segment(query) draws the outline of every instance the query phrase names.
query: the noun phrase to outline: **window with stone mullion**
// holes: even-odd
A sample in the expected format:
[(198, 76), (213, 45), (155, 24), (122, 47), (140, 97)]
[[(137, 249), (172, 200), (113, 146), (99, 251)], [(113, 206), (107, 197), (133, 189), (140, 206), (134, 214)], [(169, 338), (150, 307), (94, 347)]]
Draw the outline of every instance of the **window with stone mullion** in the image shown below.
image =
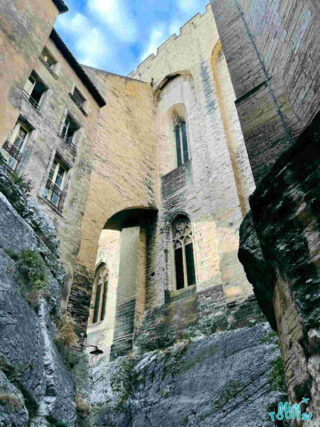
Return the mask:
[(180, 217), (180, 222), (178, 218), (172, 225), (174, 252), (175, 268), (176, 282), (176, 289), (179, 290), (192, 285), (196, 284), (195, 269), (191, 226), (187, 218)]

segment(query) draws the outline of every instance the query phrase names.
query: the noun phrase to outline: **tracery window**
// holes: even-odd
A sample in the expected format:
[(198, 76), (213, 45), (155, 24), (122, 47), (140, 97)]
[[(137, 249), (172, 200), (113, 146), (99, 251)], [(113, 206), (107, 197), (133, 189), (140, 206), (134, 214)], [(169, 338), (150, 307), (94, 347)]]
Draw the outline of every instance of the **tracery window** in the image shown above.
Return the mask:
[(103, 266), (98, 272), (95, 279), (93, 289), (91, 301), (91, 314), (89, 323), (93, 324), (104, 320), (105, 316), (106, 308), (106, 304), (108, 281), (108, 273), (107, 269)]
[(188, 145), (187, 133), (186, 124), (185, 120), (181, 118), (177, 118), (174, 130), (175, 132), (176, 145), (177, 159), (177, 165), (178, 167), (187, 162), (188, 162), (189, 158)]
[(193, 243), (191, 223), (187, 217), (183, 215), (178, 215), (172, 223), (172, 234), (174, 250), (175, 269), (176, 281), (176, 289), (178, 290), (196, 284), (195, 267), (194, 262)]

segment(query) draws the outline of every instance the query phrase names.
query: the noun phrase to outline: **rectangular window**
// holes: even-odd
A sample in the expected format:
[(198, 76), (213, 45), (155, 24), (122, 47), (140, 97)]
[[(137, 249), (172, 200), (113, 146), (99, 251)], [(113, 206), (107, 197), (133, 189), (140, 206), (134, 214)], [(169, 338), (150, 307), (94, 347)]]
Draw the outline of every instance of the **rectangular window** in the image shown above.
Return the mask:
[(8, 165), (11, 170), (15, 171), (18, 165), (21, 160), (22, 154), (23, 149), (26, 143), (30, 130), (25, 124), (18, 120), (12, 132), (11, 138), (4, 143), (3, 148), (3, 154), (6, 159)]
[(37, 75), (35, 72), (32, 72), (25, 86), (24, 91), (33, 107), (39, 110), (40, 108), (44, 93), (48, 90), (46, 86)]
[(70, 145), (74, 145), (74, 141), (76, 132), (80, 129), (78, 125), (69, 114), (68, 114), (65, 120), (64, 126), (63, 127), (61, 136), (65, 141), (66, 143)]
[(43, 195), (49, 202), (55, 206), (61, 211), (64, 192), (63, 194), (63, 189), (65, 184), (66, 176), (68, 171), (67, 167), (63, 164), (61, 160), (56, 157), (50, 170), (49, 175)]
[(53, 56), (46, 47), (45, 47), (42, 52), (40, 58), (41, 60), (46, 66), (49, 70), (54, 71), (57, 63), (56, 59)]
[(79, 107), (84, 108), (86, 100), (82, 95), (79, 90), (75, 87), (74, 90), (73, 95), (74, 101)]

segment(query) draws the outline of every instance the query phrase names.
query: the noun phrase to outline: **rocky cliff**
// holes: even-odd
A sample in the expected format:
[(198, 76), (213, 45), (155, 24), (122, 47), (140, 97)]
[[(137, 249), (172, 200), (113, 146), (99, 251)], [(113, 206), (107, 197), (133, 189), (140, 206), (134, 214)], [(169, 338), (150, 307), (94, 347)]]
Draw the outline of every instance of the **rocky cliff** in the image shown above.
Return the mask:
[(243, 264), (249, 280), (253, 285), (259, 303), (273, 327), (278, 330), (291, 402), (299, 402), (304, 398), (310, 399), (308, 410), (313, 413), (313, 425), (320, 426), (320, 420), (320, 291), (319, 257), (320, 249), (320, 195), (319, 190), (320, 168), (319, 162), (320, 152), (320, 112), (314, 120), (287, 151), (281, 155), (267, 175), (257, 187), (250, 199), (251, 212), (241, 225), (239, 258)]
[(0, 344), (0, 426), (42, 426), (55, 425), (75, 427), (76, 412), (75, 405), (75, 389), (71, 374), (62, 361), (54, 341), (57, 331), (56, 324), (59, 320), (60, 294), (64, 278), (63, 268), (59, 261), (58, 244), (54, 226), (33, 200), (27, 198), (22, 190), (26, 185), (23, 180), (14, 175), (8, 176), (5, 168), (0, 165)]
[[(251, 427), (274, 426), (267, 412), (273, 409), (280, 397), (279, 392), (274, 391), (278, 386), (272, 373), (279, 357), (279, 349), (270, 334), (271, 328), (266, 324), (261, 324), (254, 327), (219, 333), (198, 340), (182, 339), (173, 346), (139, 355), (132, 355), (120, 358), (108, 364), (101, 360), (87, 372), (88, 377), (79, 391), (83, 403), (82, 426), (116, 426), (120, 427), (163, 426), (215, 426), (235, 427), (242, 426)], [(79, 370), (77, 376), (83, 380), (84, 370)]]

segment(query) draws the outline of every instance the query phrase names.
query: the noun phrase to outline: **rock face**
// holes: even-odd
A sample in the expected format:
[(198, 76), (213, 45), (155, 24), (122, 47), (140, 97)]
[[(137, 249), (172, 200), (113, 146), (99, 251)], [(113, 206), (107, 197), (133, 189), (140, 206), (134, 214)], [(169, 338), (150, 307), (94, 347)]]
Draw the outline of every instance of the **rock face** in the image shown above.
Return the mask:
[[(0, 175), (0, 182), (6, 182), (6, 194), (14, 201), (12, 206), (6, 197), (0, 193), (0, 359), (0, 425), (9, 426), (26, 426), (30, 423), (36, 426), (57, 422), (62, 422), (71, 427), (75, 425), (75, 393), (73, 381), (70, 372), (66, 369), (54, 344), (56, 328), (53, 320), (59, 312), (60, 294), (63, 282), (63, 269), (56, 256), (58, 252), (53, 225), (33, 202), (27, 201), (22, 192), (17, 189), (2, 169)], [(25, 262), (43, 263), (41, 272), (29, 271), (26, 279), (21, 272), (26, 267)], [(35, 282), (31, 288), (33, 278), (41, 277), (40, 272), (46, 279), (46, 290), (38, 290), (39, 282)], [(27, 222), (20, 214), (24, 215), (28, 218)], [(27, 253), (32, 260), (25, 259)], [(38, 236), (48, 236), (47, 240)], [(40, 291), (35, 298), (36, 290)]]
[(192, 342), (185, 340), (165, 350), (149, 352), (134, 360), (120, 358), (108, 365), (102, 361), (90, 370), (90, 389), (83, 390), (83, 396), (92, 407), (90, 415), (85, 421), (87, 426), (195, 426), (253, 427), (274, 425), (269, 418), (268, 411), (279, 398), (279, 393), (270, 390), (270, 363), (279, 356), (278, 347), (264, 338), (270, 333), (270, 328), (266, 323), (251, 327), (228, 332), (214, 334), (209, 337)]
[(319, 113), (312, 124), (303, 132), (295, 144), (279, 158), (267, 176), (263, 179), (250, 199), (253, 220), (250, 233), (250, 217), (246, 218), (240, 230), (240, 244), (239, 257), (244, 266), (249, 280), (253, 285), (259, 303), (273, 326), (278, 330), (286, 371), (286, 375), (291, 401), (300, 402), (303, 397), (311, 398), (309, 406), (316, 424), (320, 422), (320, 384), (319, 380), (320, 358), (320, 283), (319, 264), (320, 242), (320, 202), (319, 191), (320, 169), (319, 162), (320, 150)]

